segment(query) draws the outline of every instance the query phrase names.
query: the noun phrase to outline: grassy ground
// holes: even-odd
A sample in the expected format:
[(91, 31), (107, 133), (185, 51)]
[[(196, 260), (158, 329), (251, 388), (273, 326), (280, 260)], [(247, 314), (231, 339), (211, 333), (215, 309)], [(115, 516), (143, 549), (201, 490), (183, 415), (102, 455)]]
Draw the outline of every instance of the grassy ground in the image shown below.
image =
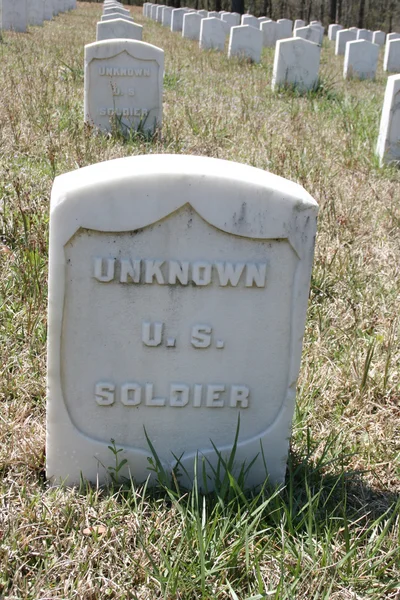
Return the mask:
[[(380, 66), (376, 82), (342, 82), (342, 57), (334, 57), (332, 46), (324, 41), (320, 89), (315, 93), (301, 98), (292, 93), (270, 93), (273, 53), (266, 49), (261, 65), (250, 65), (217, 53), (201, 53), (196, 45), (150, 21), (145, 23), (144, 40), (164, 48), (166, 57), (163, 134), (153, 141), (112, 139), (97, 135), (83, 125), (83, 45), (95, 41), (95, 26), (101, 7), (82, 3), (78, 9), (26, 34), (5, 33), (0, 49), (0, 216), (1, 226), (0, 265), (0, 593), (4, 598), (162, 599), (362, 599), (400, 598), (399, 504), (400, 474), (399, 338), (400, 172), (394, 169), (379, 169), (374, 155), (386, 78)], [(278, 495), (267, 490), (249, 496), (230, 486), (207, 498), (175, 488), (151, 492), (131, 486), (102, 490), (50, 489), (44, 479), (46, 298), (48, 214), (50, 189), (55, 175), (102, 160), (149, 152), (199, 154), (245, 162), (301, 183), (320, 203), (319, 230), (286, 488)], [(143, 22), (140, 9), (131, 9), (138, 22)]]

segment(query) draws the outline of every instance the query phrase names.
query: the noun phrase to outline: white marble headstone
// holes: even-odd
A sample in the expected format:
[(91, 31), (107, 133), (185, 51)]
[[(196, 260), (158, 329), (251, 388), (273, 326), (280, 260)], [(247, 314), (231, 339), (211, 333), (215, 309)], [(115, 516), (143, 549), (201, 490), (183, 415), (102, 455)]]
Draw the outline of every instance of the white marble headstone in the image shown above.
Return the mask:
[(260, 23), (257, 18), (252, 15), (247, 14), (243, 14), (241, 20), (241, 25), (246, 25), (251, 26), (254, 28), (259, 29), (260, 25)]
[(225, 22), (231, 28), (240, 25), (240, 15), (237, 13), (230, 13), (226, 12), (221, 14), (221, 20)]
[(226, 24), (219, 19), (212, 17), (210, 18), (202, 19), (201, 24), (199, 45), (202, 50), (212, 49), (222, 51), (224, 50), (226, 34)]
[(379, 55), (379, 46), (366, 40), (357, 40), (346, 43), (346, 48), (344, 60), (344, 70), (343, 72), (344, 78), (371, 79), (375, 78)]
[(171, 31), (174, 32), (181, 32), (183, 27), (183, 18), (187, 11), (186, 9), (180, 8), (176, 8), (178, 9), (173, 9), (171, 15)]
[(306, 25), (306, 22), (304, 20), (300, 19), (296, 19), (294, 22), (293, 30), (294, 29), (296, 29), (307, 26)]
[(400, 38), (398, 39), (394, 38), (386, 43), (385, 50), (383, 66), (383, 70), (387, 72), (400, 73)]
[(328, 39), (332, 41), (336, 41), (338, 31), (342, 30), (343, 28), (343, 26), (338, 24), (330, 24), (328, 30)]
[(345, 55), (346, 46), (347, 42), (354, 41), (357, 39), (357, 30), (351, 29), (343, 29), (338, 31), (336, 36), (335, 55)]
[(119, 19), (123, 19), (129, 22), (134, 22), (133, 18), (128, 16), (122, 15), (119, 13), (109, 13), (111, 14), (103, 15), (101, 17), (101, 22), (102, 22)]
[(299, 37), (308, 40), (317, 44), (320, 44), (320, 32), (319, 28), (310, 25), (305, 27), (295, 29), (293, 33), (294, 37)]
[(357, 40), (366, 40), (372, 42), (373, 32), (369, 30), (365, 29), (359, 29), (357, 33)]
[(237, 57), (251, 60), (251, 61), (256, 63), (260, 62), (263, 43), (263, 36), (261, 30), (255, 30), (251, 25), (239, 25), (231, 28), (230, 33), (228, 52), (228, 57)]
[(146, 155), (115, 160), (80, 169), (56, 178), (51, 195), (49, 273), (47, 443), (46, 476), (57, 483), (78, 484), (82, 476), (93, 482), (104, 482), (116, 459), (108, 448), (112, 439), (128, 463), (122, 474), (142, 483), (149, 475), (147, 435), (165, 469), (171, 471), (180, 456), (180, 471), (192, 475), (195, 456), (217, 465), (212, 441), (225, 458), (231, 451), (240, 414), (240, 427), (235, 463), (237, 469), (255, 459), (246, 483), (249, 487), (264, 483), (267, 469), (273, 484), (284, 480), (306, 314), (316, 228), (317, 204), (300, 185), (243, 164), (196, 156)]
[(125, 19), (120, 18), (116, 19), (97, 23), (97, 33), (96, 40), (100, 41), (112, 39), (123, 39), (142, 40), (143, 30), (142, 26), (132, 22), (130, 22)]
[(381, 164), (393, 162), (400, 162), (400, 74), (389, 76), (387, 82), (382, 112), (377, 147), (376, 152), (380, 159)]
[(280, 26), (281, 30), (281, 39), (285, 39), (291, 37), (292, 37), (293, 23), (293, 21), (289, 19), (278, 19), (277, 22)]
[(291, 38), (289, 39), (279, 40), (276, 45), (272, 81), (272, 90), (284, 86), (288, 86), (295, 87), (299, 92), (304, 92), (315, 88), (318, 82), (321, 46), (301, 38)]
[(17, 32), (26, 32), (28, 23), (28, 11), (27, 0), (2, 0), (1, 5), (1, 29), (7, 31), (9, 30)]
[(262, 22), (260, 25), (260, 30), (263, 35), (263, 47), (275, 47), (276, 43), (279, 38), (279, 33), (280, 27), (276, 22), (271, 20), (272, 21)]
[(199, 41), (200, 33), (200, 29), (202, 17), (198, 14), (194, 12), (184, 14), (183, 22), (182, 37), (197, 41)]
[(43, 25), (44, 17), (44, 4), (43, 0), (28, 0), (28, 24), (34, 26), (39, 26)]
[(386, 33), (383, 31), (379, 30), (373, 32), (372, 41), (374, 43), (380, 46), (384, 46), (386, 41)]
[(103, 130), (108, 131), (112, 129), (112, 121), (120, 127), (123, 131), (140, 128), (144, 130), (153, 131), (155, 127), (161, 125), (162, 115), (162, 102), (164, 59), (164, 51), (154, 46), (140, 41), (115, 39), (97, 42), (85, 46), (84, 116), (86, 122), (93, 124)]

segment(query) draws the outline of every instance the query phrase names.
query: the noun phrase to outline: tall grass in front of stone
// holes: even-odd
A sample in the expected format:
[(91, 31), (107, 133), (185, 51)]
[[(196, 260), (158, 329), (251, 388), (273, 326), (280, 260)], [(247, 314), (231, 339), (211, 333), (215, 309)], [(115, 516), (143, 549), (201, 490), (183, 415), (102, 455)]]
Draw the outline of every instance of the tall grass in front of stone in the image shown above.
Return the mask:
[[(1, 231), (0, 260), (0, 594), (7, 598), (254, 599), (398, 599), (400, 592), (399, 517), (399, 398), (399, 276), (400, 172), (393, 168), (380, 169), (374, 155), (386, 78), (380, 66), (376, 82), (342, 81), (342, 57), (335, 57), (332, 46), (324, 41), (319, 89), (302, 97), (292, 91), (270, 92), (273, 52), (265, 49), (261, 65), (251, 65), (215, 52), (201, 52), (196, 44), (147, 21), (143, 39), (165, 49), (166, 63), (163, 130), (151, 138), (101, 135), (83, 124), (83, 45), (93, 41), (101, 5), (79, 4), (79, 8), (25, 34), (4, 33), (0, 49), (0, 213)], [(201, 154), (250, 164), (301, 183), (320, 204), (320, 218), (295, 419), (285, 487), (247, 492), (232, 477), (207, 496), (183, 489), (178, 476), (151, 491), (144, 482), (120, 481), (116, 470), (112, 487), (99, 490), (83, 481), (80, 489), (51, 488), (44, 479), (48, 200), (55, 175), (103, 160), (147, 152)], [(141, 9), (133, 9), (136, 21), (142, 22)], [(159, 470), (155, 448), (151, 469)]]

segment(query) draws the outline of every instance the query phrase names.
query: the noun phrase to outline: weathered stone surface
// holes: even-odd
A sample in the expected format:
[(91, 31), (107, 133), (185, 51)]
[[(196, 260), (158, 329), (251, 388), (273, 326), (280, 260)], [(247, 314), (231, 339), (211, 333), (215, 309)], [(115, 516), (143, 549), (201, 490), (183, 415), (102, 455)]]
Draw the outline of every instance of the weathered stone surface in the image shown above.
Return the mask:
[(365, 40), (357, 40), (346, 44), (346, 49), (344, 61), (344, 78), (371, 79), (375, 78), (379, 55), (379, 46)]
[(263, 47), (275, 47), (277, 40), (279, 39), (280, 29), (279, 25), (275, 22), (271, 20), (267, 22), (261, 22), (260, 29), (263, 35)]
[(398, 39), (394, 38), (386, 43), (384, 58), (383, 69), (385, 71), (395, 73), (400, 73), (400, 38)]
[(124, 16), (119, 13), (109, 13), (111, 14), (103, 15), (101, 16), (101, 20), (102, 22), (107, 21), (118, 19), (123, 19), (129, 22), (133, 23), (134, 21), (133, 17)]
[(171, 31), (174, 32), (181, 32), (183, 27), (183, 18), (187, 11), (188, 10), (181, 8), (177, 8), (179, 9), (174, 9), (172, 10), (171, 19)]
[(226, 23), (223, 23), (220, 19), (214, 18), (207, 18), (201, 20), (200, 37), (199, 47), (204, 50), (211, 49), (222, 51), (224, 50), (226, 34)]
[(315, 88), (318, 82), (321, 46), (301, 38), (290, 38), (292, 39), (279, 40), (276, 45), (273, 71), (272, 86), (272, 90), (282, 86), (292, 86), (302, 92)]
[(300, 28), (294, 30), (293, 36), (305, 39), (320, 45), (320, 29), (313, 26), (308, 26)]
[(142, 40), (143, 31), (143, 27), (139, 25), (121, 18), (97, 23), (97, 33), (96, 40), (100, 41), (119, 38), (123, 39)]
[(150, 439), (164, 468), (169, 472), (180, 458), (180, 473), (188, 472), (191, 483), (196, 456), (204, 457), (208, 476), (217, 459), (211, 440), (225, 458), (231, 451), (240, 415), (240, 426), (234, 466), (237, 470), (255, 460), (245, 484), (250, 487), (264, 483), (267, 469), (272, 484), (284, 481), (309, 290), (318, 205), (301, 186), (256, 168), (211, 158), (191, 156), (145, 155), (104, 162), (55, 178), (50, 210), (46, 476), (56, 483), (79, 484), (81, 476), (93, 482), (104, 483), (116, 459), (108, 447), (112, 439), (120, 451), (119, 460), (128, 459), (121, 474), (141, 483), (149, 476)]
[(257, 18), (252, 15), (247, 14), (243, 14), (241, 20), (241, 25), (246, 25), (251, 26), (256, 29), (259, 29), (260, 25), (260, 23)]
[(372, 38), (373, 34), (372, 31), (365, 29), (359, 29), (357, 33), (357, 40), (364, 40), (372, 42)]
[(185, 13), (183, 20), (182, 36), (186, 38), (194, 40), (199, 41), (200, 37), (200, 29), (202, 17), (195, 12)]
[(285, 39), (291, 37), (292, 37), (293, 25), (293, 21), (289, 19), (281, 19), (277, 20), (277, 22), (280, 26), (281, 32), (281, 36), (285, 36), (280, 39)]
[(380, 46), (384, 46), (386, 41), (386, 33), (382, 31), (378, 30), (373, 32), (372, 41), (372, 42)]
[(43, 0), (28, 0), (28, 25), (39, 26), (43, 25), (44, 17), (44, 4)]
[(328, 39), (332, 41), (336, 41), (338, 31), (343, 30), (343, 26), (338, 24), (330, 24), (328, 30)]
[(388, 76), (381, 118), (377, 147), (376, 152), (380, 159), (381, 164), (400, 161), (400, 74)]
[(164, 58), (163, 50), (143, 42), (131, 40), (107, 40), (93, 43), (85, 46), (84, 120), (105, 131), (110, 131), (114, 126), (119, 128), (124, 132), (134, 128), (153, 131), (155, 127), (161, 125), (162, 115), (162, 101)]
[(260, 62), (263, 43), (263, 36), (260, 30), (254, 30), (254, 28), (249, 25), (242, 25), (240, 26), (232, 27), (230, 33), (228, 56), (230, 57), (237, 56), (235, 57), (245, 58), (257, 63)]
[(7, 31), (24, 32), (27, 30), (28, 20), (28, 11), (27, 0), (2, 0), (2, 10), (0, 11), (1, 19), (1, 29)]
[(346, 46), (347, 42), (355, 41), (357, 37), (357, 32), (353, 30), (349, 29), (343, 29), (337, 32), (336, 40), (335, 53), (337, 55), (345, 55)]

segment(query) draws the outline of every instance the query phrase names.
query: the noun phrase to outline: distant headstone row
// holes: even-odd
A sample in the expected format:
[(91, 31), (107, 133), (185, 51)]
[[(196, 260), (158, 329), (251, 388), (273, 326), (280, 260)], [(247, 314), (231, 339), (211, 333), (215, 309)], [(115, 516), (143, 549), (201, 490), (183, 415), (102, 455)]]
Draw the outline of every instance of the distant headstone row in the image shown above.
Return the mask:
[(84, 99), (84, 113), (86, 122), (104, 131), (118, 130), (125, 134), (131, 131), (153, 132), (157, 127), (161, 126), (164, 64), (164, 51), (142, 41), (143, 27), (135, 23), (129, 10), (125, 9), (121, 3), (115, 0), (105, 0), (101, 20), (97, 23), (96, 42), (85, 46)]
[[(323, 41), (325, 30), (320, 22), (313, 21), (308, 25), (302, 20), (280, 19), (276, 22), (266, 17), (258, 17), (248, 14), (241, 16), (237, 13), (209, 11), (184, 8), (175, 9), (171, 7), (145, 2), (143, 6), (143, 14), (175, 32), (182, 32), (182, 37), (199, 42), (200, 49), (224, 50), (226, 39), (229, 35), (228, 57), (238, 56), (256, 62), (260, 62), (262, 47), (275, 47), (275, 55), (272, 85), (274, 89), (283, 85), (289, 85), (303, 91), (314, 89), (318, 82), (320, 59), (320, 48)], [(385, 32), (354, 28), (344, 29), (340, 24), (330, 24), (328, 31), (328, 38), (336, 43), (336, 55), (344, 55), (343, 77), (365, 79), (375, 77), (378, 61), (379, 47), (385, 45), (384, 71), (400, 72), (400, 45), (397, 41), (399, 34), (393, 33), (386, 36)]]
[(39, 26), (43, 25), (44, 21), (49, 20), (61, 13), (76, 9), (76, 0), (1, 0), (0, 21), (0, 27), (2, 31), (26, 32), (28, 26)]

